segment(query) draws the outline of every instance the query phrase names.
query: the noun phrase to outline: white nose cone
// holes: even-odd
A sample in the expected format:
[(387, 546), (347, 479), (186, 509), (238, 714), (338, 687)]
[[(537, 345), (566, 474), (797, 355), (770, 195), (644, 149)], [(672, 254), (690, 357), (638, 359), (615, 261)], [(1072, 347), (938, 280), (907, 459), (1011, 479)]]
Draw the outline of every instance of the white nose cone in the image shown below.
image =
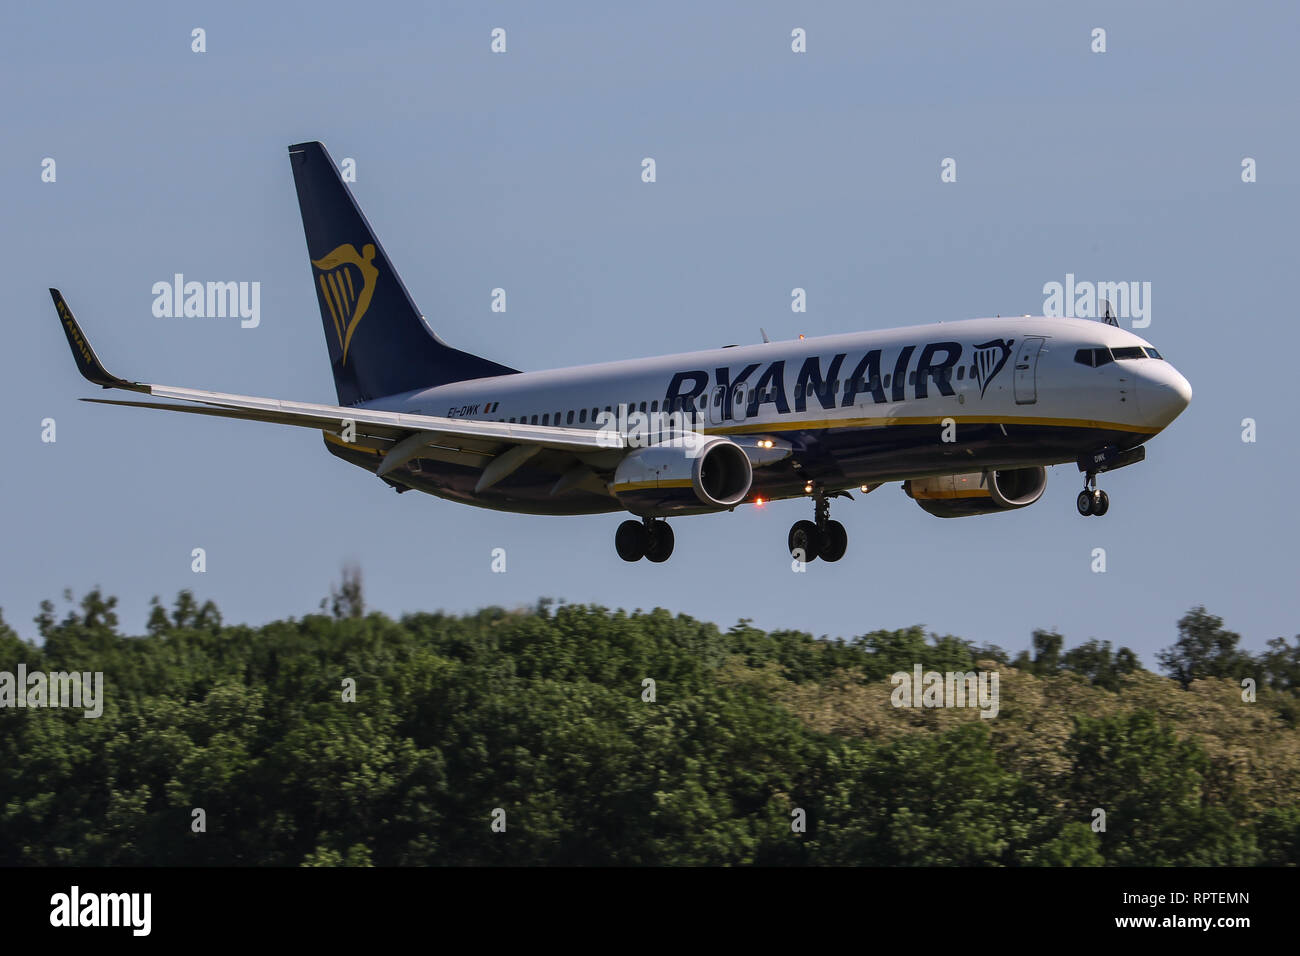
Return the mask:
[(1136, 377), (1138, 382), (1137, 396), (1140, 413), (1152, 426), (1163, 428), (1169, 424), (1188, 407), (1192, 396), (1192, 389), (1187, 379), (1165, 360), (1148, 360), (1140, 363), (1142, 367)]

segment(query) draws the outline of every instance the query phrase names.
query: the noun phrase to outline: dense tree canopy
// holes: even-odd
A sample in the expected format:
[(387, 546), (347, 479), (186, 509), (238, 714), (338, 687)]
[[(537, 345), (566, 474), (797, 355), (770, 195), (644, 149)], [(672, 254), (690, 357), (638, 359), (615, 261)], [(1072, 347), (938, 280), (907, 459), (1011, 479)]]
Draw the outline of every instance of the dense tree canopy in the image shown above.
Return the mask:
[[(1068, 650), (1057, 632), (1034, 631), (1032, 657), (909, 628), (832, 641), (793, 631), (762, 632), (743, 620), (728, 631), (662, 610), (635, 613), (545, 602), (526, 610), (487, 609), (472, 615), (365, 613), (359, 570), (334, 591), (324, 613), (253, 627), (224, 625), (217, 607), (182, 591), (169, 611), (155, 601), (144, 637), (120, 636), (113, 598), (92, 590), (59, 617), (47, 601), (36, 619), (42, 641), (24, 642), (0, 619), (0, 672), (104, 672), (103, 716), (63, 708), (0, 708), (0, 863), (345, 865), (510, 864), (848, 864), (929, 865), (1294, 864), (1300, 861), (1300, 734), (1296, 725), (1300, 648), (1279, 638), (1255, 659), (1201, 607), (1182, 618), (1177, 643), (1159, 657), (1171, 678), (1144, 671), (1132, 651), (1093, 640)], [(1001, 707), (992, 720), (972, 708), (896, 708), (890, 674), (923, 670), (998, 673)]]

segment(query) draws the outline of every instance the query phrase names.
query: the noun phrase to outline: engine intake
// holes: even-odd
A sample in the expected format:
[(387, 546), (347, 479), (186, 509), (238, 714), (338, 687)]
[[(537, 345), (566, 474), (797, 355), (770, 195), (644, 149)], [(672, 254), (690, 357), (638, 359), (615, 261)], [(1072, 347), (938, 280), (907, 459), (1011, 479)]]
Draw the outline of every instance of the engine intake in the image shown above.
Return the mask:
[(904, 490), (925, 511), (935, 516), (947, 518), (991, 513), (1022, 508), (1035, 503), (1042, 495), (1046, 486), (1046, 471), (1043, 465), (1023, 468), (996, 470), (908, 480), (903, 483)]

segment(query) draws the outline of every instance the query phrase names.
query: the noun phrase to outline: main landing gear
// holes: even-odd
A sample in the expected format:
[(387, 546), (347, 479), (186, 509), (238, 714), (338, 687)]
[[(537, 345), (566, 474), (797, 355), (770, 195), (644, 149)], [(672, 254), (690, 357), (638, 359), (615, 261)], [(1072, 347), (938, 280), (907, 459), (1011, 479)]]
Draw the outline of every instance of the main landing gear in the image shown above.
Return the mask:
[(788, 547), (792, 557), (808, 562), (820, 558), (831, 563), (840, 560), (846, 552), (848, 540), (846, 531), (842, 524), (829, 518), (830, 505), (828, 497), (821, 488), (816, 488), (813, 492), (815, 507), (814, 521), (800, 520), (791, 527), (788, 537)]
[(1106, 493), (1096, 487), (1096, 472), (1088, 472), (1085, 478), (1085, 487), (1076, 498), (1076, 504), (1079, 514), (1083, 516), (1104, 516), (1109, 509), (1109, 499)]
[(628, 520), (620, 524), (616, 532), (615, 543), (618, 555), (625, 561), (634, 562), (639, 560), (643, 557), (654, 563), (666, 562), (671, 555), (674, 547), (674, 535), (668, 523), (662, 519), (644, 518), (640, 521)]

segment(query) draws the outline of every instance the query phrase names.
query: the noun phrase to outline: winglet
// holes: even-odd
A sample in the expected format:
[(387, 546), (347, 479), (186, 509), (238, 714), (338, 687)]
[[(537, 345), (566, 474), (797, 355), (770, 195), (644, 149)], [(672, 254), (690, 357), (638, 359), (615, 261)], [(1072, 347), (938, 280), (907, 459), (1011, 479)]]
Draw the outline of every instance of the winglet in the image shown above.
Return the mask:
[(120, 388), (129, 390), (149, 392), (148, 386), (124, 380), (110, 374), (101, 363), (77, 323), (71, 311), (58, 289), (50, 288), (50, 292), (79, 371), (88, 381), (106, 388)]

